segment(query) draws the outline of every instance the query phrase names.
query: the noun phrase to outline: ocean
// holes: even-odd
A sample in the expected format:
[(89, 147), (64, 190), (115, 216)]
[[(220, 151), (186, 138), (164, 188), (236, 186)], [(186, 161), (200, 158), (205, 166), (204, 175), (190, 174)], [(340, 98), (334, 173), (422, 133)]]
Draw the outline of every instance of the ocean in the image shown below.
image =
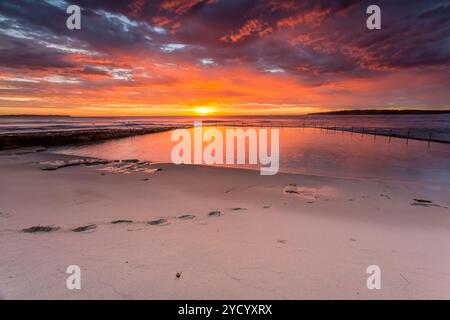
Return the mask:
[(428, 115), (309, 115), (287, 116), (227, 116), (217, 117), (213, 116), (195, 117), (160, 117), (156, 116), (148, 117), (16, 117), (0, 117), (0, 134), (5, 133), (37, 132), (47, 131), (78, 130), (110, 128), (117, 129), (144, 128), (166, 126), (191, 126), (194, 119), (201, 120), (207, 125), (274, 127), (324, 127), (349, 131), (381, 134), (423, 139), (430, 139), (445, 142), (450, 142), (450, 114), (430, 114)]
[[(0, 118), (0, 133), (15, 133), (102, 128), (142, 128), (166, 126), (192, 126), (194, 120), (202, 119), (205, 130), (209, 125), (223, 130), (229, 126), (261, 128), (280, 128), (280, 172), (284, 172), (354, 178), (399, 180), (437, 183), (450, 183), (450, 144), (426, 141), (432, 131), (432, 138), (446, 142), (450, 142), (450, 114), (445, 115), (403, 115), (335, 116), (235, 117), (91, 117), (87, 118), (69, 117), (22, 117)], [(170, 154), (175, 143), (170, 140), (171, 131), (113, 140), (89, 145), (73, 146), (54, 148), (53, 152), (75, 155), (95, 157), (113, 160), (134, 158), (154, 162), (171, 162)], [(255, 165), (229, 165), (238, 168), (255, 169)], [(395, 134), (424, 139), (425, 141), (395, 137)], [(339, 132), (339, 128), (346, 129)], [(387, 132), (387, 136), (380, 135)]]

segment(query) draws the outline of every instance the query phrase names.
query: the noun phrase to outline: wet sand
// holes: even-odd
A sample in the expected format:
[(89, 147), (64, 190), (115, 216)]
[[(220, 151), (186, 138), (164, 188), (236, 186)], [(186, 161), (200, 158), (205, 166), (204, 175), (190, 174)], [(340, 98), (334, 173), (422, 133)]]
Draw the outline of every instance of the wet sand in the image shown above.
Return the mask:
[[(450, 214), (449, 185), (363, 179), (350, 179), (279, 173), (275, 176), (260, 176), (258, 171), (223, 168), (144, 163), (133, 159), (117, 159), (126, 161), (102, 161), (42, 152), (0, 152), (0, 297), (4, 299), (276, 299), (388, 299), (450, 299)], [(82, 269), (81, 290), (67, 290), (65, 269), (70, 265), (78, 265)], [(379, 265), (382, 273), (381, 290), (369, 290), (366, 285), (368, 265)]]

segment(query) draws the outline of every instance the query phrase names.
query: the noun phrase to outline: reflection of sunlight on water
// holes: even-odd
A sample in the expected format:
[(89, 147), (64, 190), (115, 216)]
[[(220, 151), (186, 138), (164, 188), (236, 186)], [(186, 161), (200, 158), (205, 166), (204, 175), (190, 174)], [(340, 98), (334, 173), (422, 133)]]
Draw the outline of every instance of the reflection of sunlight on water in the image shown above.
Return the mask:
[[(344, 132), (329, 131), (320, 129), (308, 128), (280, 128), (280, 171), (335, 176), (347, 176), (365, 178), (383, 178), (441, 182), (450, 183), (450, 145), (434, 143), (428, 149), (427, 142), (401, 139)], [(134, 158), (157, 162), (171, 162), (170, 157), (171, 149), (176, 143), (170, 140), (170, 132), (160, 133), (114, 140), (98, 144), (58, 149), (58, 152), (109, 159), (109, 160)], [(238, 167), (256, 167), (254, 166), (239, 165)], [(223, 126), (218, 128), (224, 130)], [(208, 144), (204, 143), (203, 148)]]

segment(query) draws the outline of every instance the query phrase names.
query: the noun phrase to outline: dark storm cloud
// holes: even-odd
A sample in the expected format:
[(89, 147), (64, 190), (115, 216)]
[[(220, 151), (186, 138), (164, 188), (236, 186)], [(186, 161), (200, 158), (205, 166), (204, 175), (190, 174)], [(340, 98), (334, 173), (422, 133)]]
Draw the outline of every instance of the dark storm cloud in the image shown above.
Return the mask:
[[(73, 66), (74, 62), (64, 57), (73, 53), (69, 48), (80, 49), (86, 52), (113, 56), (130, 55), (165, 56), (168, 60), (182, 60), (196, 62), (200, 57), (212, 59), (217, 65), (242, 64), (260, 71), (283, 71), (313, 82), (329, 81), (340, 77), (367, 76), (374, 72), (391, 69), (401, 69), (423, 67), (447, 67), (450, 60), (450, 6), (447, 1), (379, 1), (382, 11), (382, 31), (370, 31), (365, 28), (366, 9), (370, 2), (358, 0), (259, 1), (241, 0), (230, 1), (218, 0), (174, 0), (94, 1), (82, 0), (69, 2), (81, 5), (83, 10), (81, 31), (68, 31), (65, 25), (67, 2), (60, 0), (45, 1), (3, 0), (0, 5), (1, 24), (0, 39), (2, 45), (0, 59), (1, 66), (13, 68), (32, 67), (64, 68)], [(79, 69), (101, 72), (85, 62)]]
[(40, 46), (34, 46), (24, 41), (15, 41), (11, 39), (5, 39), (0, 36), (0, 42), (2, 45), (0, 49), (0, 63), (3, 67), (23, 69), (37, 69), (60, 68), (74, 67), (74, 64), (65, 61), (65, 54), (50, 49), (46, 49)]

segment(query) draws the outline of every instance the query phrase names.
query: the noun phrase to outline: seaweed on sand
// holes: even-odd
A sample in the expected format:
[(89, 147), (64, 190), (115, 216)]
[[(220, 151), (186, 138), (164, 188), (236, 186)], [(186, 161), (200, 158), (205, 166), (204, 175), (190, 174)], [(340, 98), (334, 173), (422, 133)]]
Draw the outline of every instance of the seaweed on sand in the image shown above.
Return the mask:
[(22, 232), (30, 233), (49, 232), (55, 231), (60, 229), (60, 227), (48, 226), (43, 226), (37, 225), (39, 226), (33, 226), (28, 228), (22, 229)]
[(82, 226), (72, 229), (73, 232), (82, 232), (96, 229), (97, 227), (97, 225), (93, 224), (89, 224), (91, 225)]
[(152, 225), (163, 226), (168, 224), (168, 221), (165, 219), (156, 219), (158, 220), (149, 221), (148, 224)]
[(216, 210), (214, 211), (209, 212), (208, 216), (209, 214), (209, 216), (213, 216), (215, 217), (220, 216), (222, 215), (221, 211)]
[(124, 223), (128, 224), (134, 222), (131, 220), (115, 220), (110, 222), (112, 223), (110, 224), (120, 224)]

